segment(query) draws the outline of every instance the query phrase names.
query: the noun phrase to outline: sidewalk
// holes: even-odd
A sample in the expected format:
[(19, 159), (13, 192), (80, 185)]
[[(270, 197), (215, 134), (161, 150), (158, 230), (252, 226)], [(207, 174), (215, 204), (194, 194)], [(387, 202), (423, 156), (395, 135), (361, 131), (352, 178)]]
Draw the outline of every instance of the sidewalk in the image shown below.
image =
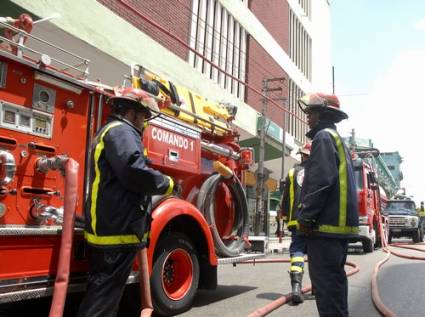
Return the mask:
[(276, 253), (281, 254), (289, 253), (289, 247), (291, 240), (290, 233), (288, 236), (286, 233), (285, 231), (285, 235), (279, 243), (279, 238), (275, 237), (270, 237), (268, 242), (267, 251), (268, 254), (272, 254)]

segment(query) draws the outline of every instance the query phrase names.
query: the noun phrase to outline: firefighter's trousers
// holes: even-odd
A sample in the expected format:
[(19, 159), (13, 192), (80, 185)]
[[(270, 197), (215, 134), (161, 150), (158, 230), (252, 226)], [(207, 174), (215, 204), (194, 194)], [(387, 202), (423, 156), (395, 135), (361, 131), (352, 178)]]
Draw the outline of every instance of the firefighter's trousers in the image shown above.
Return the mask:
[(289, 249), (289, 250), (291, 261), (290, 271), (293, 272), (303, 272), (304, 264), (304, 256), (306, 252), (306, 247), (305, 236), (301, 236), (297, 234), (296, 230), (291, 230), (291, 243)]
[(307, 237), (306, 240), (309, 272), (311, 281), (315, 288), (316, 304), (320, 317), (348, 317), (348, 305), (347, 301), (348, 293), (348, 284), (346, 274), (344, 267), (346, 261), (347, 255), (348, 240), (344, 239), (327, 238), (323, 237)]
[(136, 248), (125, 248), (117, 249), (89, 247), (89, 268), (88, 283), (85, 296), (80, 306), (77, 317), (113, 317), (117, 315), (120, 301), (138, 249)]

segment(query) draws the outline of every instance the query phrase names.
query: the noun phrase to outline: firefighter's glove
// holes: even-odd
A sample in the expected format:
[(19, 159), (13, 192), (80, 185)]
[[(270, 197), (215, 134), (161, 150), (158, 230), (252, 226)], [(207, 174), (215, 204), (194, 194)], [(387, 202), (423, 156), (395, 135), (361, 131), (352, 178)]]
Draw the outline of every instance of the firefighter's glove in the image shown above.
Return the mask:
[(174, 188), (174, 180), (169, 176), (164, 176), (167, 177), (169, 181), (169, 185), (168, 188), (164, 194), (166, 196), (173, 194)]
[(177, 197), (182, 197), (182, 189), (181, 185), (176, 183), (175, 185), (174, 183), (174, 188), (172, 194), (173, 195)]
[(306, 236), (308, 237), (312, 235), (314, 226), (314, 221), (302, 219), (303, 220), (299, 219), (298, 222), (298, 227), (297, 229)]

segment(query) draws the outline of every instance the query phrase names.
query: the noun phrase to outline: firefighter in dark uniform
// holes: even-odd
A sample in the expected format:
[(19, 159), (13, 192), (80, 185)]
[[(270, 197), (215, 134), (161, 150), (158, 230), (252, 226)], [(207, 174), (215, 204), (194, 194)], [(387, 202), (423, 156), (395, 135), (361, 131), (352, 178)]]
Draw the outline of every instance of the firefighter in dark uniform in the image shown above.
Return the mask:
[(311, 143), (306, 143), (300, 149), (297, 154), (301, 154), (301, 163), (293, 168), (289, 170), (285, 183), (281, 206), (281, 213), (284, 219), (287, 223), (287, 227), (291, 234), (291, 242), (289, 250), (290, 254), (290, 260), (291, 264), (289, 273), (291, 282), (292, 290), (291, 302), (296, 305), (303, 302), (303, 296), (301, 292), (304, 268), (305, 242), (304, 236), (298, 235), (296, 233), (298, 225), (296, 218), (297, 207), (300, 201), (300, 194), (304, 176), (304, 166), (310, 154)]
[(112, 108), (112, 114), (105, 125), (96, 136), (91, 155), (90, 190), (85, 210), (86, 225), (85, 230), (85, 238), (89, 247), (89, 269), (87, 290), (79, 309), (78, 316), (92, 317), (97, 316), (116, 316), (120, 300), (137, 253), (141, 249), (146, 250), (149, 240), (151, 218), (150, 214), (151, 202), (151, 194), (170, 194), (173, 189), (173, 180), (148, 166), (141, 141), (145, 122), (151, 115), (151, 108), (157, 110), (154, 100), (140, 89), (126, 88), (119, 95), (110, 99), (109, 103)]
[(306, 242), (310, 277), (315, 289), (316, 303), (320, 316), (348, 316), (348, 284), (344, 266), (346, 260), (348, 242), (358, 236), (358, 208), (355, 181), (350, 154), (342, 139), (336, 130), (335, 123), (348, 118), (347, 114), (340, 110), (339, 100), (336, 96), (319, 93), (312, 93), (300, 98), (298, 102), (299, 106), (307, 115), (307, 119), (310, 131), (305, 135), (312, 140), (311, 154), (305, 167), (305, 176), (301, 192), (300, 205), (298, 216), (299, 230), (306, 238)]

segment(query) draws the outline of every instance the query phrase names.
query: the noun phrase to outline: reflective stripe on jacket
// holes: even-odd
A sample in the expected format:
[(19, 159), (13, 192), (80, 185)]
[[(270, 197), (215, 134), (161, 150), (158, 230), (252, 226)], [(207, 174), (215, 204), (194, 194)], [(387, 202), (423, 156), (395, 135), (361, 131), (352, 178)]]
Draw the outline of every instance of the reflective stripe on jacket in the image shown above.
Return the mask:
[(143, 146), (141, 140), (141, 132), (130, 123), (125, 120), (113, 120), (103, 127), (96, 137), (92, 150), (91, 157), (90, 189), (85, 210), (86, 225), (85, 237), (88, 242), (95, 245), (111, 246), (128, 245), (144, 245), (149, 237), (150, 213), (151, 194), (163, 194), (168, 190), (170, 185), (169, 178), (146, 165), (146, 158), (143, 154)]
[(333, 237), (341, 237), (345, 238), (358, 235), (358, 213), (357, 196), (351, 157), (341, 138), (334, 128), (334, 124), (330, 124), (315, 132), (313, 140), (311, 154), (305, 168), (305, 176), (303, 186), (301, 192), (301, 209), (298, 215), (298, 220), (302, 225), (311, 227), (315, 230), (317, 235)]
[(286, 178), (283, 196), (282, 199), (282, 215), (286, 218), (288, 229), (294, 229), (298, 227), (298, 224), (296, 219), (298, 207), (300, 200), (300, 196), (302, 183), (302, 179), (304, 174), (304, 166), (302, 162), (301, 164), (294, 167), (295, 168), (290, 169)]

